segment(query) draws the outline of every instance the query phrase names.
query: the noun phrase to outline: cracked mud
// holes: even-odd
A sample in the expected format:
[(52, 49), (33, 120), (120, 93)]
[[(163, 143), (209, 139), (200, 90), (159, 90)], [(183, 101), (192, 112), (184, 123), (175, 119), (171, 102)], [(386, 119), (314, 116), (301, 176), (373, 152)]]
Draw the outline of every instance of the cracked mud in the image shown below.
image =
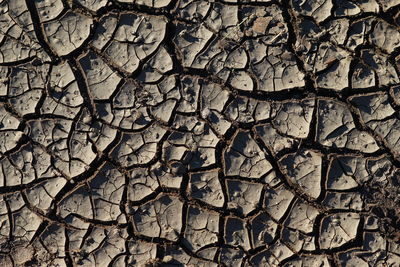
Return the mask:
[(0, 0), (0, 266), (105, 266), (274, 266), (297, 267), (330, 266), (400, 266), (400, 54), (400, 0), (236, 0), (214, 1), (188, 0)]

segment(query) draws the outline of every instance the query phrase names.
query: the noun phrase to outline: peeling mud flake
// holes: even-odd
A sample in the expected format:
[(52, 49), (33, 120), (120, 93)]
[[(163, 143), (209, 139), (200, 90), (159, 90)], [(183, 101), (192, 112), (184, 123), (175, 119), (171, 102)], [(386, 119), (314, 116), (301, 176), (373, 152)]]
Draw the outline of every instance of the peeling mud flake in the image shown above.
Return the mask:
[(323, 219), (321, 227), (321, 233), (319, 241), (322, 249), (330, 249), (338, 247), (343, 245), (349, 242), (355, 238), (357, 234), (357, 230), (360, 219), (359, 215), (354, 213), (338, 213)]
[(318, 101), (318, 110), (317, 133), (316, 139), (323, 145), (337, 147), (345, 147), (354, 150), (370, 153), (377, 151), (379, 148), (374, 138), (367, 132), (356, 129), (354, 121), (349, 109), (345, 104), (335, 101), (322, 99)]
[(218, 242), (219, 222), (219, 218), (218, 214), (201, 209), (189, 206), (187, 213), (187, 224), (184, 236), (184, 244), (185, 242), (191, 251), (196, 251), (205, 246), (214, 243)]
[(294, 154), (290, 154), (286, 157), (281, 160), (280, 162), (290, 182), (299, 186), (304, 193), (315, 199), (320, 195), (321, 191), (321, 180), (322, 172), (321, 168), (322, 164), (322, 158), (319, 154), (312, 151), (305, 150), (299, 151)]
[(60, 56), (64, 56), (79, 48), (87, 39), (89, 36), (93, 22), (89, 17), (71, 12), (67, 12), (59, 21), (57, 20), (50, 21), (44, 24), (44, 30), (51, 48)]
[(118, 84), (121, 79), (107, 64), (103, 59), (93, 52), (89, 52), (87, 55), (80, 59), (80, 64), (85, 74), (87, 81), (89, 89), (90, 94), (93, 98), (97, 100), (108, 99), (112, 95)]
[(286, 102), (281, 105), (277, 105), (276, 110), (276, 115), (272, 122), (275, 128), (280, 132), (286, 135), (297, 138), (305, 138), (308, 136), (310, 129), (310, 125), (314, 109), (315, 101), (312, 99), (307, 99), (300, 102)]
[(158, 237), (174, 241), (178, 240), (182, 225), (182, 208), (183, 204), (177, 198), (164, 195), (157, 199), (137, 208), (133, 208), (132, 213), (135, 231), (138, 234), (150, 237)]
[(303, 202), (299, 199), (293, 206), (287, 219), (285, 223), (286, 226), (303, 232), (306, 233), (310, 233), (313, 231), (314, 223), (316, 218), (319, 213), (317, 209), (313, 207), (308, 204)]
[(77, 2), (81, 5), (85, 7), (91, 11), (97, 11), (102, 8), (106, 6), (109, 0), (77, 0)]
[(228, 208), (236, 210), (245, 215), (251, 212), (257, 208), (260, 202), (261, 193), (262, 189), (262, 185), (260, 184), (231, 180), (227, 180), (227, 185), (229, 202), (228, 203)]
[(388, 52), (388, 53), (392, 53), (400, 44), (400, 34), (398, 30), (394, 27), (386, 22), (382, 20), (379, 20), (375, 26), (375, 27), (371, 35), (371, 39), (374, 44), (380, 48), (381, 48)]
[(191, 184), (190, 195), (194, 198), (198, 199), (204, 202), (217, 207), (222, 207), (225, 199), (224, 195), (219, 179), (219, 175), (217, 171), (210, 172), (206, 172), (193, 174), (191, 176)]
[(328, 18), (330, 16), (331, 10), (333, 7), (333, 1), (331, 0), (322, 1), (318, 0), (304, 0), (306, 1), (298, 0), (292, 0), (291, 2), (295, 11), (303, 15), (313, 17), (317, 22), (321, 22)]
[(266, 173), (272, 169), (271, 165), (265, 157), (265, 155), (253, 138), (251, 137), (249, 133), (243, 132), (238, 132), (233, 142), (231, 147), (226, 150), (225, 155), (225, 172), (227, 176), (236, 175), (249, 178), (259, 178)]
[(106, 55), (112, 63), (123, 71), (131, 73), (137, 70), (141, 61), (149, 57), (159, 46), (165, 35), (165, 31), (166, 23), (164, 17), (155, 17), (139, 16), (133, 13), (127, 13), (121, 15), (119, 19), (119, 25), (114, 33), (114, 37), (105, 49), (105, 53)]
[(295, 198), (295, 196), (290, 190), (286, 189), (284, 185), (280, 185), (274, 189), (270, 189), (266, 190), (265, 195), (264, 204), (263, 206), (267, 213), (273, 218), (278, 221), (282, 219), (287, 210)]

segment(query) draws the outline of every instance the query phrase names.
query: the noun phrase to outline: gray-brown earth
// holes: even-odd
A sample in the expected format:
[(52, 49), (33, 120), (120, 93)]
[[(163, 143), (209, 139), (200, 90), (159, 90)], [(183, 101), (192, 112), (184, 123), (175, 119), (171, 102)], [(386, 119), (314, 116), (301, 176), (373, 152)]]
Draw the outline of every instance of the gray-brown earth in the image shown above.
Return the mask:
[(311, 267), (316, 266), (400, 266), (400, 81), (400, 0), (228, 0), (222, 1), (180, 0), (0, 0), (0, 266), (257, 266)]

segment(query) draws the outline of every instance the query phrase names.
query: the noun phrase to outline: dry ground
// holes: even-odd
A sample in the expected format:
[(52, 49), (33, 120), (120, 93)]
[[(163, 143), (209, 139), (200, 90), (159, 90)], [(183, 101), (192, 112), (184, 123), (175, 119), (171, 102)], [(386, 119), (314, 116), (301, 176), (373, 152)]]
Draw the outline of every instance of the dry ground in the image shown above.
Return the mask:
[(221, 1), (183, 0), (0, 0), (0, 266), (272, 266), (299, 267), (328, 266), (400, 266), (400, 115), (399, 55), (400, 47), (400, 0), (231, 0)]

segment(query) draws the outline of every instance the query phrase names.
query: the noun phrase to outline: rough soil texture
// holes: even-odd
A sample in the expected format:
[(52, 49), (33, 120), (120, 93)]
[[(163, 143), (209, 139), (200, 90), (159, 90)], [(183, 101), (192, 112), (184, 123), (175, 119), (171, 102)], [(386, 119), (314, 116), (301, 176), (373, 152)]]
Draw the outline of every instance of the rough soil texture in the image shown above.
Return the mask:
[(400, 0), (228, 0), (222, 1), (180, 0), (0, 0), (0, 266), (105, 266), (273, 266), (296, 267), (332, 266), (400, 266)]

